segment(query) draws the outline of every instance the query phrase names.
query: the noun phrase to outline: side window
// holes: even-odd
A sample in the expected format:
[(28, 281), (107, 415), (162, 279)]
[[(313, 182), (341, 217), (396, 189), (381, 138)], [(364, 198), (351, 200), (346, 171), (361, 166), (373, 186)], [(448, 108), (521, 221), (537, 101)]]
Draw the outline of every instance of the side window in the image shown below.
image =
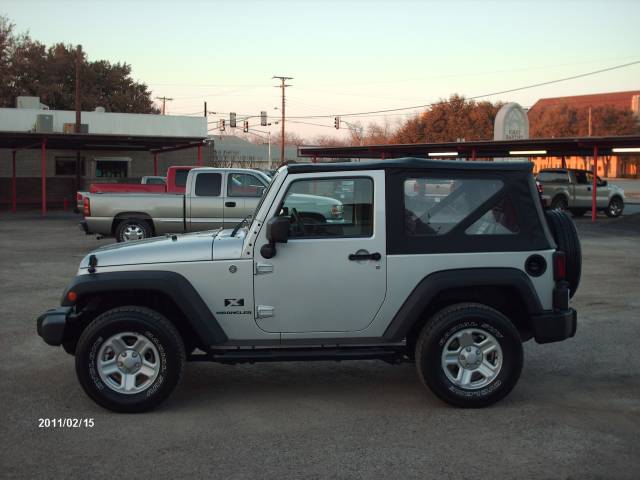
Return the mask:
[(291, 238), (313, 237), (368, 237), (373, 235), (373, 182), (371, 178), (339, 178), (312, 180), (299, 180), (292, 183), (285, 196), (279, 215), (290, 217), (291, 225), (289, 234)]
[(457, 225), (503, 187), (503, 182), (496, 179), (449, 179), (420, 177), (406, 179), (404, 183), (404, 211), (405, 233), (409, 236), (419, 236), (444, 235)]
[(227, 179), (227, 195), (231, 197), (261, 197), (265, 189), (264, 184), (255, 175), (240, 173), (229, 173)]
[(464, 232), (469, 235), (508, 235), (517, 234), (519, 230), (516, 211), (510, 197), (506, 196), (497, 201), (495, 205), (469, 227)]
[(566, 172), (562, 171), (547, 171), (541, 172), (538, 176), (538, 180), (545, 183), (568, 184), (568, 176)]
[(195, 187), (195, 196), (219, 196), (221, 192), (221, 173), (199, 173), (196, 178)]
[(587, 172), (577, 170), (576, 172), (575, 170), (576, 183), (585, 185), (588, 184)]

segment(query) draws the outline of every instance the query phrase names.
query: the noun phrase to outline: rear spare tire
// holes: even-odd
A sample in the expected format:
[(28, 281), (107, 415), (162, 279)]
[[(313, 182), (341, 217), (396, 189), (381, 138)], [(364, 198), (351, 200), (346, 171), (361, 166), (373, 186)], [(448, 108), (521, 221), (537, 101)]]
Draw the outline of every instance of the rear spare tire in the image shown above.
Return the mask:
[(564, 252), (566, 260), (566, 279), (569, 284), (570, 297), (573, 297), (580, 283), (582, 258), (581, 251), (581, 246), (577, 230), (573, 221), (567, 213), (559, 210), (547, 210), (546, 217), (550, 230), (559, 250)]

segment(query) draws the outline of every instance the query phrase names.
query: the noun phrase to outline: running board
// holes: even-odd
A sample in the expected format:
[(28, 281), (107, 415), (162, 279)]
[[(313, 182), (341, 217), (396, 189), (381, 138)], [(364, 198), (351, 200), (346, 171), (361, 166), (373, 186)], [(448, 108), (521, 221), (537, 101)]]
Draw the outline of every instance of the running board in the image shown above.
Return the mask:
[(376, 359), (385, 361), (389, 363), (399, 363), (409, 361), (405, 348), (389, 348), (379, 347), (359, 348), (329, 348), (295, 349), (290, 348), (282, 349), (248, 349), (226, 350), (212, 350), (206, 353), (188, 355), (187, 361), (209, 361), (227, 364), (264, 362), (309, 361), (333, 361), (356, 360), (369, 360)]

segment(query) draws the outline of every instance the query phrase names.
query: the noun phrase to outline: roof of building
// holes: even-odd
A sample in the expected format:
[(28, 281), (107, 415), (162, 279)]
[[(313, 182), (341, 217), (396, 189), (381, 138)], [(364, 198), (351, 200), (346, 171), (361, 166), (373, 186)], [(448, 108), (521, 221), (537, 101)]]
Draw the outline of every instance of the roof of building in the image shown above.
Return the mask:
[(613, 92), (572, 96), (546, 98), (540, 99), (532, 106), (530, 110), (539, 109), (554, 106), (566, 105), (573, 106), (580, 108), (595, 107), (607, 105), (611, 105), (621, 109), (632, 110), (632, 100), (635, 95), (640, 95), (640, 90), (632, 90), (634, 91)]
[(640, 148), (640, 135), (606, 137), (544, 138), (519, 140), (479, 141), (414, 144), (397, 144), (342, 147), (299, 147), (299, 156), (321, 158), (354, 158), (373, 159), (377, 158), (386, 159), (403, 157), (462, 158), (489, 158), (542, 157), (549, 156), (554, 157), (575, 155), (580, 156), (591, 156), (596, 145), (600, 155), (612, 155), (612, 148)]
[(186, 148), (190, 148), (205, 144), (207, 139), (200, 137), (176, 137), (132, 135), (79, 134), (51, 133), (17, 132), (0, 131), (0, 149), (27, 149), (40, 148), (44, 142), (47, 149), (72, 150), (100, 150), (123, 151), (149, 151), (158, 153)]

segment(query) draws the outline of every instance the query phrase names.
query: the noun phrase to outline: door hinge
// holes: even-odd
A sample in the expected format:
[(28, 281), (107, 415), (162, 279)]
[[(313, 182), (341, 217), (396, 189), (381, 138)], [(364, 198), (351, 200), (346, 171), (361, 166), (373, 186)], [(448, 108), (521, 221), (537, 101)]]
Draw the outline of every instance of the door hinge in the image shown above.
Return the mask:
[(274, 308), (273, 306), (265, 305), (258, 305), (256, 311), (257, 314), (257, 318), (264, 318), (273, 317), (274, 315)]
[(272, 264), (262, 263), (256, 263), (255, 266), (255, 274), (262, 274), (273, 273), (273, 266)]

